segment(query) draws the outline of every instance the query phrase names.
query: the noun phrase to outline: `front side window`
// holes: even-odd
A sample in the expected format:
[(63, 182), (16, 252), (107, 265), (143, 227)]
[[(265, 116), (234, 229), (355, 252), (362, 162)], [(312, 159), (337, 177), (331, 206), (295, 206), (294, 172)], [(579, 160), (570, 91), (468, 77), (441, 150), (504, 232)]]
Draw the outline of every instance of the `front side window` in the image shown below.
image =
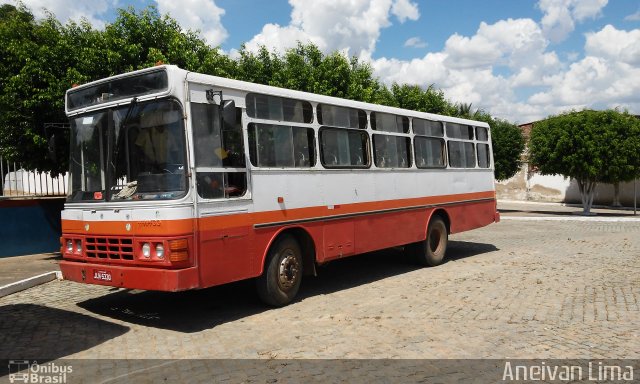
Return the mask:
[(92, 201), (171, 199), (183, 196), (186, 192), (186, 149), (182, 108), (179, 103), (171, 100), (163, 100), (129, 105), (83, 115), (71, 119), (71, 154), (70, 158), (71, 186), (68, 200), (73, 202)]
[(263, 167), (294, 168), (307, 168), (312, 167), (316, 164), (314, 131), (310, 128), (292, 126), (250, 123), (248, 128), (249, 134), (250, 156), (251, 162), (254, 166)]
[(374, 157), (376, 166), (380, 168), (407, 168), (411, 167), (410, 156), (410, 139), (407, 137), (402, 137), (396, 136), (375, 134), (373, 137)]
[(192, 111), (192, 125), (194, 141), (196, 176), (196, 183), (198, 194), (201, 198), (211, 199), (237, 197), (243, 196), (246, 192), (247, 186), (247, 177), (246, 173), (241, 120), (241, 109), (236, 107), (236, 125), (234, 126), (225, 123), (221, 125), (219, 106), (214, 104), (205, 104), (193, 103), (191, 107)]
[(364, 168), (368, 167), (370, 163), (368, 157), (368, 134), (362, 131), (328, 128), (323, 127), (320, 131), (321, 158), (323, 166), (327, 168)]

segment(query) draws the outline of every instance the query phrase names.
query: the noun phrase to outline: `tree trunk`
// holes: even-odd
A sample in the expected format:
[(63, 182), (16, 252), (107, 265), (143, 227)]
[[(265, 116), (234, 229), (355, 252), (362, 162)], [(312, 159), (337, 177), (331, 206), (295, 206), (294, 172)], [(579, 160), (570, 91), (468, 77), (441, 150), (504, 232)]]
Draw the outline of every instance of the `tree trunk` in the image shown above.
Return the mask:
[(577, 179), (577, 181), (582, 200), (583, 210), (582, 214), (586, 216), (591, 214), (590, 210), (592, 206), (594, 196), (595, 188), (598, 182), (591, 180), (587, 180)]
[(613, 182), (614, 191), (614, 195), (612, 205), (614, 207), (620, 207), (622, 206), (620, 202), (620, 184), (619, 182), (615, 182), (614, 184)]

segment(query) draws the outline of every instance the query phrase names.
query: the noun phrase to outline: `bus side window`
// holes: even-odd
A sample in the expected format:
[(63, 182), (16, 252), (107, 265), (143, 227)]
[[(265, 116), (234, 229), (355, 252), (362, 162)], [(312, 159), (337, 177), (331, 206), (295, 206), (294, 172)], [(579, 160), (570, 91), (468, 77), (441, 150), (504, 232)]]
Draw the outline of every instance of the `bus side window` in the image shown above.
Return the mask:
[(322, 127), (320, 131), (321, 155), (321, 164), (327, 168), (367, 168), (369, 164), (367, 153), (368, 149), (368, 133), (358, 130), (351, 130), (327, 127)]
[[(196, 176), (196, 188), (200, 197), (208, 199), (238, 197), (245, 194), (247, 185), (246, 180), (245, 161), (243, 145), (241, 119), (238, 117), (236, 126), (226, 126), (221, 130), (218, 106), (213, 104), (203, 104), (193, 103), (191, 107), (192, 111), (192, 124), (195, 154)], [(236, 108), (237, 115), (241, 118), (241, 108)]]
[(251, 162), (254, 166), (261, 167), (294, 168), (307, 168), (315, 165), (315, 141), (313, 128), (309, 128), (284, 125), (261, 124), (251, 123), (248, 128), (249, 135), (250, 155)]

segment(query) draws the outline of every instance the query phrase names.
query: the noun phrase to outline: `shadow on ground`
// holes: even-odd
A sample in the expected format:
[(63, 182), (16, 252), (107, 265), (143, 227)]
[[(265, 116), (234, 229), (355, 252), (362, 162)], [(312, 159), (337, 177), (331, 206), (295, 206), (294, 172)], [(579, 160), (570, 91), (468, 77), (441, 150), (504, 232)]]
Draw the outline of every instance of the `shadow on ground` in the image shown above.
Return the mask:
[[(500, 208), (499, 211), (501, 214), (508, 215), (515, 214), (515, 213), (528, 215), (547, 216), (572, 217), (582, 216), (582, 209), (577, 209), (574, 211), (563, 211), (541, 210), (532, 210), (512, 209), (508, 209)], [(601, 217), (634, 217), (633, 211), (598, 212), (597, 209), (592, 209), (590, 216)]]
[[(125, 290), (114, 288), (113, 293), (78, 303), (80, 307), (97, 314), (126, 322), (187, 333), (196, 332), (263, 312), (270, 309), (259, 301), (256, 294), (253, 280), (248, 280), (202, 290), (173, 293), (149, 291)], [(404, 274), (421, 268), (402, 253), (402, 248), (394, 248), (334, 261), (318, 268), (318, 277), (306, 276), (298, 294), (298, 301), (318, 295), (323, 295), (367, 284), (390, 277)], [(448, 253), (450, 262), (498, 250), (494, 245), (450, 240)]]
[[(70, 311), (31, 304), (14, 304), (0, 307), (0, 359), (23, 360), (35, 360), (42, 363), (86, 350), (130, 331), (128, 327)], [(0, 368), (0, 376), (7, 373), (7, 366), (3, 364)]]

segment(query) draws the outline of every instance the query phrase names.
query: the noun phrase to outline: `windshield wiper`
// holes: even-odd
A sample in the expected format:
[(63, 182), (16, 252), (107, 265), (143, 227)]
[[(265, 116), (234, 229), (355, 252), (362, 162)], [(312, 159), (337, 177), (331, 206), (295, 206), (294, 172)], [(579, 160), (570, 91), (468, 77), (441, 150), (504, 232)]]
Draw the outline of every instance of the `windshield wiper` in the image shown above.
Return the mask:
[[(109, 124), (109, 129), (107, 145), (108, 146), (107, 155), (110, 161), (106, 171), (107, 171), (107, 201), (111, 201), (111, 190), (113, 181), (112, 178), (113, 174), (111, 169), (115, 170), (115, 164), (118, 160), (118, 150), (119, 146), (115, 142), (115, 147), (113, 141), (115, 139), (114, 128), (113, 124)], [(124, 117), (120, 124), (120, 128), (125, 136), (125, 143), (128, 137), (127, 130), (127, 124), (132, 114), (133, 109), (135, 108), (138, 102), (137, 97), (133, 97)], [(129, 158), (128, 149), (128, 142), (125, 146), (127, 161), (127, 179), (130, 175), (128, 156)]]

